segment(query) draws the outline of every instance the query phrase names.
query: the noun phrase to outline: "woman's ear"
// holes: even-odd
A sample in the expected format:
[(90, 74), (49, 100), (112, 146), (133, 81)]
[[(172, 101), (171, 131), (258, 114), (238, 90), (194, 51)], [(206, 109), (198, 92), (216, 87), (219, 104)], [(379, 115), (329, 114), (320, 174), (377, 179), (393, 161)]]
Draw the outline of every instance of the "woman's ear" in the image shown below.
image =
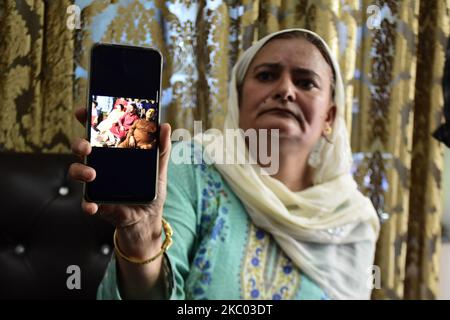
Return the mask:
[(330, 135), (331, 135), (333, 130), (332, 127), (336, 116), (337, 108), (334, 104), (328, 109), (325, 119), (324, 128), (322, 132), (322, 137), (324, 137), (328, 143), (332, 143), (330, 139)]
[(332, 127), (335, 119), (336, 118), (337, 108), (335, 104), (332, 104), (330, 108), (328, 109), (327, 114), (325, 120), (325, 126), (329, 126)]

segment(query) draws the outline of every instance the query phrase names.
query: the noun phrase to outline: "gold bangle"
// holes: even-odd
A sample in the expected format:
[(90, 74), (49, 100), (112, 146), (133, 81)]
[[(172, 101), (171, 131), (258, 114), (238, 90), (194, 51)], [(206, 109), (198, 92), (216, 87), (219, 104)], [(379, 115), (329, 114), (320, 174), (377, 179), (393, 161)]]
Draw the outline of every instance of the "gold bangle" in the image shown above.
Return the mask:
[(115, 248), (116, 253), (122, 258), (127, 261), (135, 264), (139, 264), (144, 265), (150, 263), (159, 257), (166, 251), (167, 251), (172, 244), (172, 239), (173, 231), (169, 223), (164, 219), (162, 219), (162, 225), (166, 236), (161, 248), (160, 252), (153, 257), (150, 258), (145, 260), (140, 260), (128, 257), (121, 251), (118, 245), (117, 236), (117, 229), (114, 231), (113, 240)]

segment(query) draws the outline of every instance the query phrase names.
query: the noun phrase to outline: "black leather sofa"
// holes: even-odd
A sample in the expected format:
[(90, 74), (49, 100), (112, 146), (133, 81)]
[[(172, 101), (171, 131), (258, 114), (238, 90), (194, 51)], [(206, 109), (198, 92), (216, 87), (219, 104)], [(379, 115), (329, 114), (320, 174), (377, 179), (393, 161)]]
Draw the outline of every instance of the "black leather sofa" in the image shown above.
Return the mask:
[(0, 299), (95, 299), (97, 287), (101, 280), (112, 251), (112, 241), (113, 227), (96, 216), (90, 217), (81, 212), (82, 185), (67, 178), (67, 170), (70, 164), (76, 160), (71, 155), (0, 153)]

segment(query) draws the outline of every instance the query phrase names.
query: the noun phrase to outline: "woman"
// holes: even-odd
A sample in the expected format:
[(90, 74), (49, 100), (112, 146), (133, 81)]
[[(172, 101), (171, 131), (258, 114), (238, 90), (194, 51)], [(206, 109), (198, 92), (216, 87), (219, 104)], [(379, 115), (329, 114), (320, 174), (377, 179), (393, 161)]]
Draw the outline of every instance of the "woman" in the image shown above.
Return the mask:
[(107, 118), (100, 122), (97, 128), (101, 134), (105, 133), (107, 131), (111, 128), (114, 123), (118, 122), (121, 117), (125, 115), (125, 109), (124, 105), (118, 103), (117, 107), (114, 108), (112, 112), (108, 114)]
[[(370, 297), (370, 277), (379, 225), (375, 211), (369, 200), (359, 192), (350, 174), (351, 154), (343, 118), (344, 92), (338, 65), (323, 40), (312, 32), (300, 28), (278, 32), (263, 38), (245, 52), (233, 69), (225, 129), (279, 129), (279, 170), (271, 176), (262, 174), (255, 165), (227, 165), (221, 164), (177, 165), (169, 161), (170, 146), (168, 125), (161, 125), (161, 148), (159, 190), (158, 200), (146, 207), (109, 206), (83, 202), (82, 206), (87, 213), (94, 214), (97, 210), (117, 228), (117, 258), (113, 259), (98, 292), (100, 298), (120, 298), (261, 299), (366, 299)], [(162, 212), (174, 230), (172, 247), (162, 257)], [(72, 177), (82, 181), (92, 181), (95, 177), (95, 170), (75, 163), (70, 170)], [(78, 155), (90, 153), (90, 145), (78, 139), (72, 148)], [(220, 144), (221, 138), (217, 135), (195, 139)], [(133, 263), (150, 257), (158, 257), (148, 264)], [(168, 170), (168, 182), (166, 199), (166, 177)], [(245, 147), (237, 152), (248, 152)]]
[(136, 113), (136, 108), (135, 104), (128, 104), (126, 110), (125, 114), (118, 119), (113, 125), (110, 129), (110, 131), (117, 139), (117, 146), (126, 136), (128, 131), (134, 123), (136, 121), (140, 118), (139, 117)]

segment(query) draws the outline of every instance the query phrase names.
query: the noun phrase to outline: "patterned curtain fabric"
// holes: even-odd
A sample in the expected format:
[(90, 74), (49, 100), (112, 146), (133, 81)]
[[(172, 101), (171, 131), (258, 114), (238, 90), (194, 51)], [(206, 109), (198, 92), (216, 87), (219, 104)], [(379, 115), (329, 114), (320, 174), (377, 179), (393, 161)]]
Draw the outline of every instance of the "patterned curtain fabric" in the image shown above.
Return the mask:
[(66, 10), (70, 2), (65, 0), (55, 1), (30, 0), (24, 1), (0, 0), (0, 102), (0, 149), (28, 152), (68, 152), (76, 121), (73, 117), (73, 57), (74, 49), (72, 32), (67, 29), (65, 21)]
[[(70, 139), (84, 133), (73, 117), (73, 109), (85, 105), (89, 46), (98, 41), (159, 47), (165, 57), (162, 102), (164, 118), (175, 128), (193, 128), (193, 120), (201, 120), (204, 130), (211, 127), (221, 127), (226, 113), (226, 102), (231, 68), (242, 51), (266, 34), (283, 28), (298, 27), (308, 28), (322, 35), (338, 58), (342, 69), (347, 94), (346, 113), (347, 124), (352, 133), (352, 145), (355, 160), (354, 175), (364, 193), (371, 198), (384, 222), (378, 244), (374, 271), (375, 287), (373, 299), (433, 299), (437, 295), (440, 242), (442, 147), (430, 136), (441, 121), (443, 101), (441, 83), (446, 45), (450, 30), (450, 0), (347, 0), (343, 1), (325, 0), (173, 0), (169, 1), (125, 0), (63, 0), (55, 1), (33, 0), (0, 0), (0, 148), (4, 150), (32, 152), (70, 152)], [(79, 28), (69, 28), (69, 19), (79, 18)], [(71, 4), (76, 6), (77, 11), (67, 11)]]

